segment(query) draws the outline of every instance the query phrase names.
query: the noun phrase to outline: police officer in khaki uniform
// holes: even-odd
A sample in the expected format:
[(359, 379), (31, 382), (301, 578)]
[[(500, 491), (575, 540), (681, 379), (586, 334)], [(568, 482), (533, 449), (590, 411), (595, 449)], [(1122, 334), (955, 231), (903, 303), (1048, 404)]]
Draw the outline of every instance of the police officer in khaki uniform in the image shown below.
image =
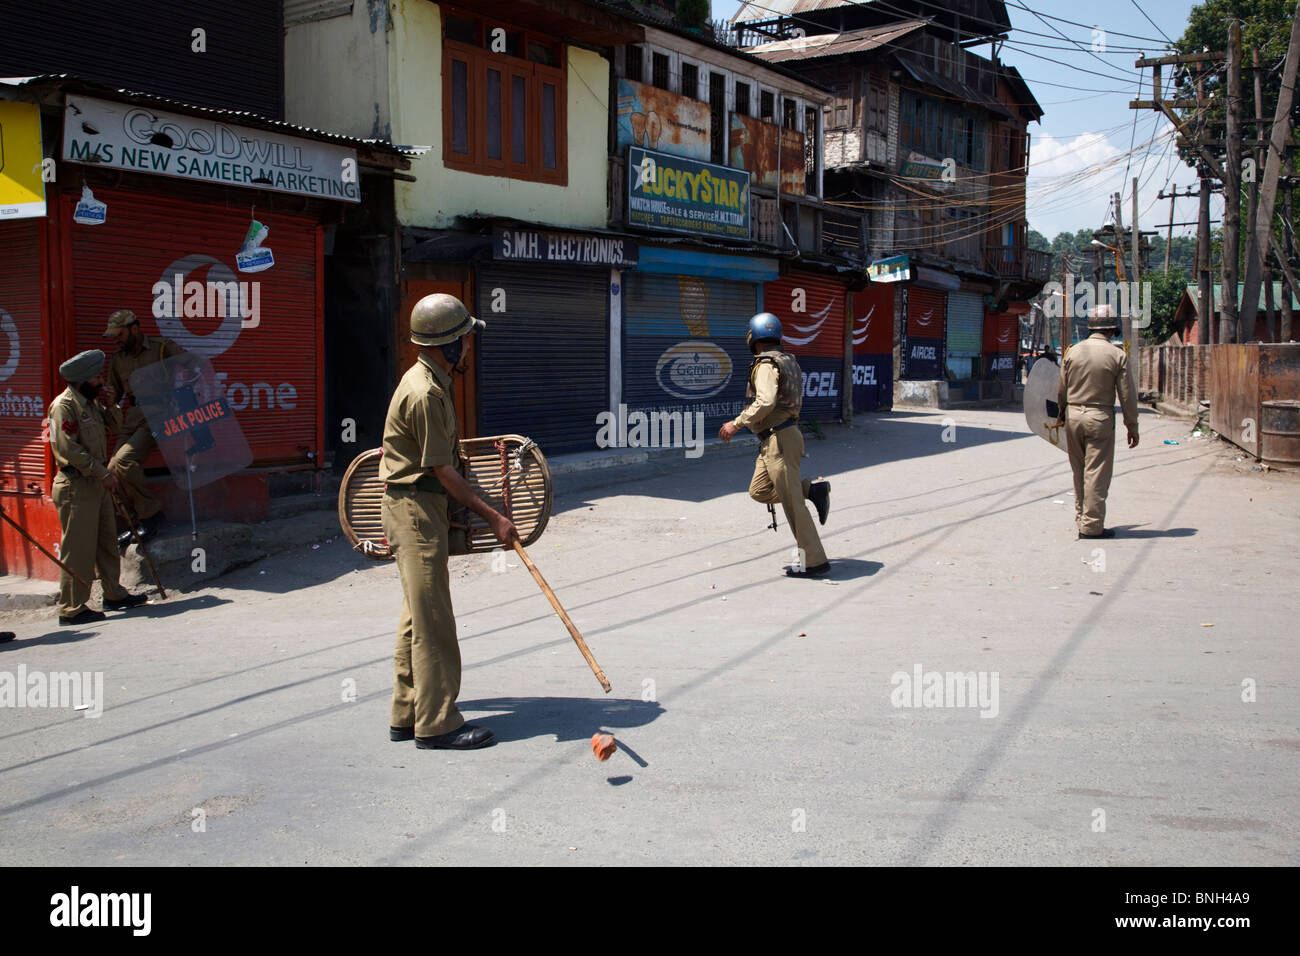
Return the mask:
[[(184, 351), (170, 339), (142, 334), (136, 315), (131, 310), (121, 309), (110, 314), (104, 337), (115, 339), (119, 345), (110, 362), (109, 383), (120, 398), (124, 420), (121, 439), (108, 467), (121, 483), (125, 503), (140, 521), (139, 534), (144, 537), (156, 531), (161, 522), (161, 504), (148, 490), (142, 462), (158, 447), (143, 413), (135, 403), (131, 388), (131, 375), (140, 368), (180, 354)], [(130, 541), (130, 532), (125, 530), (119, 540), (123, 543)]]
[[(70, 385), (53, 402), (48, 411), (51, 446), (58, 471), (51, 490), (62, 530), (60, 558), (86, 582), (97, 572), (102, 584), (105, 609), (124, 610), (147, 603), (147, 596), (127, 593), (119, 583), (120, 565), (116, 543), (113, 493), (120, 485), (106, 466), (108, 432), (119, 428), (122, 415), (112, 403), (113, 389), (104, 385), (103, 370), (105, 358), (103, 351), (93, 350), (80, 353), (60, 366), (60, 373)], [(89, 589), (66, 572), (61, 572), (58, 608), (60, 625), (77, 625), (105, 619), (105, 613), (87, 608)]]
[(1136, 448), (1139, 442), (1136, 397), (1128, 374), (1127, 357), (1123, 350), (1110, 342), (1110, 337), (1118, 332), (1119, 323), (1111, 306), (1101, 305), (1095, 308), (1088, 324), (1090, 337), (1068, 348), (1061, 368), (1058, 393), (1059, 421), (1064, 423), (1068, 454), (1073, 472), (1077, 533), (1079, 538), (1111, 538), (1115, 531), (1105, 528), (1106, 500), (1113, 472), (1115, 436), (1115, 400), (1118, 393), (1130, 448)]
[(513, 523), (485, 503), (459, 473), (458, 423), (453, 402), (453, 374), (465, 370), (472, 333), (486, 327), (453, 296), (435, 293), (418, 300), (410, 315), (411, 341), (422, 347), (417, 361), (402, 378), (392, 398), (385, 421), (380, 476), (386, 485), (381, 514), (384, 532), (397, 562), (404, 595), (396, 641), (395, 676), (390, 725), (390, 740), (415, 740), (417, 748), (475, 749), (494, 742), (492, 731), (465, 722), (455, 704), (460, 690), (461, 664), (450, 593), (448, 569), (448, 495), (484, 518), (504, 546), (519, 538)]
[(760, 450), (749, 492), (751, 498), (766, 505), (780, 501), (797, 543), (800, 559), (784, 570), (791, 577), (817, 577), (829, 573), (831, 566), (803, 500), (813, 501), (820, 523), (824, 525), (830, 508), (830, 482), (800, 479), (800, 466), (805, 443), (797, 426), (802, 400), (802, 373), (794, 356), (780, 350), (782, 331), (778, 317), (770, 313), (759, 313), (749, 321), (747, 343), (755, 358), (750, 370), (746, 397), (753, 401), (734, 421), (725, 423), (717, 434), (726, 443), (743, 427), (748, 427), (760, 438)]

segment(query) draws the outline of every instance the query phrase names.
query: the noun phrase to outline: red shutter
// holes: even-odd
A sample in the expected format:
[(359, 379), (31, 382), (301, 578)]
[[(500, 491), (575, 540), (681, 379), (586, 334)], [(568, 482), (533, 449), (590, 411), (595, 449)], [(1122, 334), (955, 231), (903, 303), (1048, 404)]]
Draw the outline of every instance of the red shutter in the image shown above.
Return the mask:
[[(232, 208), (102, 189), (95, 196), (107, 203), (107, 222), (100, 226), (69, 225), (71, 299), (75, 312), (75, 349), (101, 348), (110, 353), (117, 346), (102, 337), (108, 314), (121, 307), (133, 310), (146, 334), (171, 338), (184, 348), (206, 355), (223, 381), (227, 395), (253, 451), (255, 466), (318, 462), (321, 442), (323, 334), (318, 277), (319, 228), (314, 219), (270, 209), (257, 209), (255, 218), (270, 229), (263, 245), (273, 250), (275, 265), (263, 273), (238, 273), (235, 258), (250, 224), (250, 206)], [(173, 317), (155, 313), (155, 283), (173, 287), (178, 270), (183, 283), (244, 282), (245, 309), (258, 308), (258, 325), (245, 328), (237, 317), (224, 319), (205, 290), (203, 315)], [(77, 195), (66, 195), (59, 211), (70, 222)]]
[(941, 291), (913, 285), (908, 288), (907, 311), (907, 331), (909, 339), (943, 340), (945, 336), (945, 320), (947, 301), (947, 294)]
[(853, 354), (858, 355), (879, 355), (892, 353), (894, 335), (895, 283), (872, 283), (866, 289), (853, 293)]
[(39, 495), (47, 489), (46, 454), (42, 424), (54, 395), (46, 375), (47, 357), (41, 325), (41, 230), (36, 219), (0, 223), (0, 492)]
[(809, 273), (792, 273), (764, 285), (764, 308), (778, 317), (782, 324), (785, 349), (796, 356), (844, 357), (845, 300), (846, 292), (843, 284), (831, 278)]

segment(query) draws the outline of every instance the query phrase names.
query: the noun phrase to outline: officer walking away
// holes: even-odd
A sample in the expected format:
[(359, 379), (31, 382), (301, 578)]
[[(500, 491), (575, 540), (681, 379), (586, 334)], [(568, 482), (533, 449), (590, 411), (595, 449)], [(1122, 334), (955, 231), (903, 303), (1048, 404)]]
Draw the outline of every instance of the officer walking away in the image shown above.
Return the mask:
[(397, 564), (404, 594), (394, 657), (395, 675), (390, 724), (390, 740), (414, 740), (418, 749), (475, 749), (495, 742), (492, 730), (466, 723), (455, 704), (460, 691), (461, 665), (448, 577), (448, 495), (483, 517), (504, 546), (519, 538), (512, 522), (486, 504), (460, 474), (457, 419), (453, 401), (453, 375), (465, 371), (472, 335), (486, 324), (470, 315), (461, 301), (444, 293), (420, 298), (410, 314), (411, 341), (421, 347), (417, 362), (405, 373), (392, 397), (385, 422), (380, 475), (386, 486), (382, 506), (382, 527)]
[(724, 423), (717, 434), (726, 443), (743, 427), (748, 427), (760, 438), (760, 452), (749, 491), (751, 499), (768, 505), (780, 501), (802, 558), (784, 570), (791, 577), (817, 577), (829, 573), (831, 566), (803, 500), (810, 500), (816, 508), (820, 524), (824, 525), (830, 510), (830, 483), (824, 480), (810, 481), (799, 477), (804, 441), (797, 425), (802, 402), (802, 374), (795, 357), (781, 350), (782, 329), (778, 318), (770, 313), (759, 313), (748, 324), (747, 344), (755, 357), (750, 370), (746, 397), (752, 402), (734, 421)]
[[(143, 538), (154, 533), (162, 523), (161, 503), (148, 492), (143, 463), (157, 446), (143, 412), (135, 403), (130, 384), (132, 374), (141, 367), (181, 354), (183, 350), (170, 339), (145, 335), (141, 330), (137, 317), (130, 309), (120, 309), (110, 314), (104, 337), (116, 340), (119, 345), (110, 362), (109, 383), (120, 398), (124, 420), (121, 439), (108, 467), (121, 484), (126, 506), (136, 517), (140, 526), (137, 533)], [(128, 529), (119, 536), (119, 543), (128, 544), (131, 537)]]
[(1129, 448), (1136, 448), (1139, 442), (1136, 398), (1128, 374), (1126, 353), (1109, 341), (1120, 327), (1113, 308), (1105, 303), (1096, 307), (1088, 321), (1089, 338), (1068, 348), (1059, 377), (1058, 404), (1060, 410), (1058, 423), (1063, 422), (1074, 480), (1076, 521), (1078, 538), (1111, 538), (1115, 531), (1105, 528), (1106, 500), (1113, 473), (1115, 436), (1115, 401), (1117, 393), (1122, 410)]
[[(146, 594), (132, 595), (119, 584), (120, 566), (115, 530), (115, 511), (112, 498), (120, 483), (106, 466), (108, 432), (119, 428), (122, 416), (113, 403), (113, 387), (105, 386), (103, 374), (105, 355), (100, 349), (83, 352), (61, 364), (59, 371), (69, 385), (52, 403), (48, 412), (52, 452), (58, 471), (53, 483), (52, 496), (62, 531), (60, 559), (87, 582), (97, 573), (103, 587), (103, 606), (109, 610), (126, 610), (147, 603)], [(58, 610), (60, 625), (77, 625), (105, 619), (105, 613), (88, 608), (89, 588), (63, 570), (60, 579)]]

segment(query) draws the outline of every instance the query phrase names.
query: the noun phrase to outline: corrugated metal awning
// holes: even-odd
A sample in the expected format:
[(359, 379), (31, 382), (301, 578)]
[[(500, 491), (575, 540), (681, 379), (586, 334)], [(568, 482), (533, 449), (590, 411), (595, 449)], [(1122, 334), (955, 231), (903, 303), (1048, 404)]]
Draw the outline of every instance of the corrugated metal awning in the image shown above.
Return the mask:
[(789, 60), (804, 60), (831, 57), (872, 50), (891, 44), (906, 35), (927, 25), (927, 20), (916, 19), (886, 26), (839, 33), (806, 36), (792, 39), (761, 44), (747, 48), (746, 52), (771, 62), (781, 62)]

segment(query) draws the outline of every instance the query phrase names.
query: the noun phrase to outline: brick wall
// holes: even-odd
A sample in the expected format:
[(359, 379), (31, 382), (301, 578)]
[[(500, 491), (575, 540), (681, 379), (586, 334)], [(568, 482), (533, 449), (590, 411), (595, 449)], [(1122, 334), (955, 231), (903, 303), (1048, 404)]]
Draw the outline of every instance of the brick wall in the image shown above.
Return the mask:
[(1199, 402), (1208, 399), (1210, 346), (1183, 346), (1164, 345), (1141, 347), (1139, 354), (1139, 394), (1152, 396), (1158, 402), (1175, 406), (1191, 413), (1199, 412)]

